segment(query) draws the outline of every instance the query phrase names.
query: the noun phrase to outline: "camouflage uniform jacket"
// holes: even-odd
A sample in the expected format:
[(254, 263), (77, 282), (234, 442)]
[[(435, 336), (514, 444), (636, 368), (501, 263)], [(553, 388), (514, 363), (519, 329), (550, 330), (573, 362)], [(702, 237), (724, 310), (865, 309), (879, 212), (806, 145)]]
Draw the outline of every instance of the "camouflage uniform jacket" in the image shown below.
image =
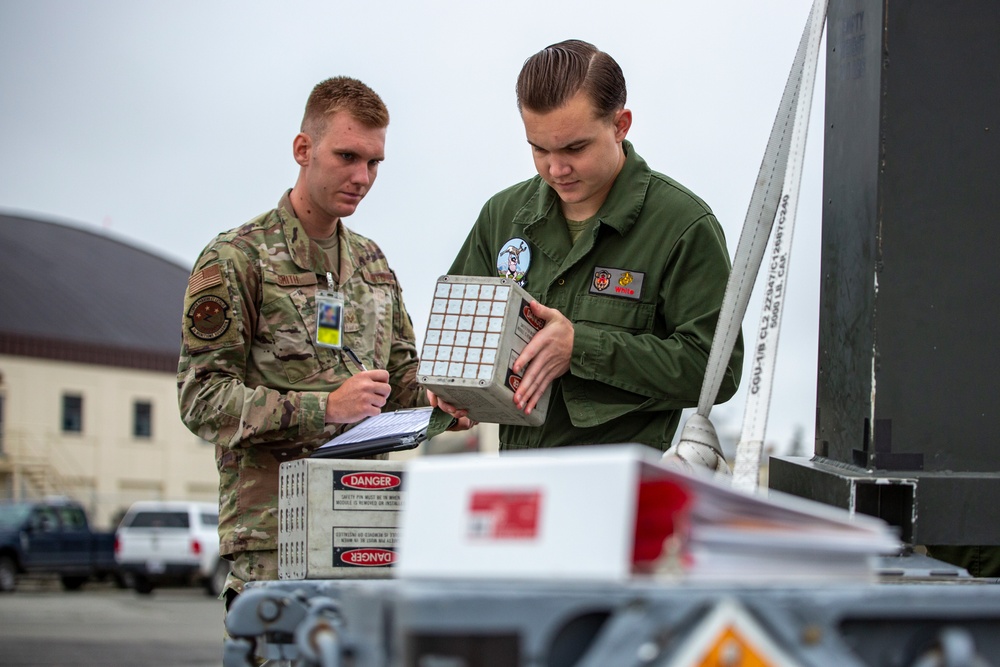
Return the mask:
[(335, 288), (344, 295), (344, 340), (370, 369), (388, 369), (392, 388), (385, 411), (427, 403), (423, 391), (416, 382), (417, 354), (411, 320), (403, 305), (401, 289), (380, 248), (373, 242), (339, 224), (340, 265), (333, 271), (326, 253), (308, 238), (285, 193), (277, 208), (217, 237), (204, 249), (193, 269), (185, 299), (181, 353), (178, 372), (179, 403), (182, 421), (193, 433), (215, 444), (220, 483), (220, 545), (223, 556), (241, 551), (276, 549), (279, 464), (304, 456), (344, 429), (343, 425), (325, 424), (327, 396), (358, 370), (341, 350), (316, 345), (315, 297), (317, 289), (328, 289), (327, 272), (335, 275)]

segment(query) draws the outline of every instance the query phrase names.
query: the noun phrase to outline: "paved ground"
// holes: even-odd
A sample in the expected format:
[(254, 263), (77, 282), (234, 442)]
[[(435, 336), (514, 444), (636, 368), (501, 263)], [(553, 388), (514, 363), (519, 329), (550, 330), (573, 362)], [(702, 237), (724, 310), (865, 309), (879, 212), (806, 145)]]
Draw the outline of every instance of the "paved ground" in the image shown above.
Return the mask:
[(183, 667), (217, 667), (222, 663), (223, 603), (208, 596), (199, 588), (156, 589), (152, 595), (144, 596), (106, 584), (89, 584), (78, 592), (63, 592), (56, 581), (44, 579), (20, 580), (16, 593), (0, 594), (0, 665), (7, 667), (57, 667), (62, 665), (136, 667), (163, 665)]

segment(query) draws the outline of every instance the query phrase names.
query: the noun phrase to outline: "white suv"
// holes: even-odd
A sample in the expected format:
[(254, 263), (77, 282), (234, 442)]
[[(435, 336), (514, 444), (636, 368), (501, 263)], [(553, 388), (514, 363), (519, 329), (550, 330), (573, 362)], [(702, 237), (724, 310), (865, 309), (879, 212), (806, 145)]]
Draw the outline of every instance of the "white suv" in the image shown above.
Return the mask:
[(219, 557), (218, 518), (218, 506), (212, 503), (180, 501), (138, 501), (132, 505), (122, 519), (116, 532), (115, 554), (123, 580), (139, 593), (148, 594), (157, 586), (173, 584), (198, 584), (204, 586), (208, 594), (218, 596), (222, 591), (229, 569), (229, 563)]

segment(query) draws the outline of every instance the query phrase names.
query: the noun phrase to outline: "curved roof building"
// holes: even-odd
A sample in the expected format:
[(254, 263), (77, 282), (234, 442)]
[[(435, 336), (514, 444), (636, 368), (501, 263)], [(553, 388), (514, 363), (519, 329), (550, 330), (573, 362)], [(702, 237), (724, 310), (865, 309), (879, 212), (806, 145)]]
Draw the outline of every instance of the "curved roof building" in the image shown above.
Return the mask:
[(84, 229), (22, 216), (0, 214), (0, 354), (16, 355), (149, 370), (176, 371), (178, 358), (184, 293), (191, 269), (125, 243)]

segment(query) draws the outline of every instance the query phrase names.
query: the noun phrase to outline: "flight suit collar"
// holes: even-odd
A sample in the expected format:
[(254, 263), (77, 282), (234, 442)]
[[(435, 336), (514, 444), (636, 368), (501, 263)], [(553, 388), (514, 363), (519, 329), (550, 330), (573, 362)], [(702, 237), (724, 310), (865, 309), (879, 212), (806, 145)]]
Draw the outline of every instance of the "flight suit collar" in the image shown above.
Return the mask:
[[(616, 230), (620, 235), (625, 235), (635, 223), (641, 211), (651, 177), (651, 171), (648, 165), (636, 152), (630, 142), (623, 141), (626, 160), (597, 216), (600, 223)], [(558, 194), (538, 176), (539, 186), (536, 191), (514, 217), (513, 224), (530, 227), (542, 221), (561, 218), (558, 208)]]
[[(537, 189), (512, 219), (514, 225), (523, 227), (522, 236), (527, 239), (542, 253), (563, 270), (569, 269), (589, 253), (599, 237), (599, 228), (588, 241), (571, 245), (565, 232), (554, 233), (554, 226), (565, 227), (565, 220), (559, 208), (558, 194), (539, 176)], [(647, 164), (635, 151), (630, 142), (623, 141), (626, 161), (596, 217), (600, 225), (609, 227), (622, 236), (626, 235), (639, 217), (651, 177), (651, 172)]]
[(630, 142), (622, 141), (626, 157), (625, 163), (598, 214), (600, 222), (617, 230), (621, 235), (625, 235), (636, 222), (642, 209), (651, 178), (651, 171), (648, 165), (636, 152)]

